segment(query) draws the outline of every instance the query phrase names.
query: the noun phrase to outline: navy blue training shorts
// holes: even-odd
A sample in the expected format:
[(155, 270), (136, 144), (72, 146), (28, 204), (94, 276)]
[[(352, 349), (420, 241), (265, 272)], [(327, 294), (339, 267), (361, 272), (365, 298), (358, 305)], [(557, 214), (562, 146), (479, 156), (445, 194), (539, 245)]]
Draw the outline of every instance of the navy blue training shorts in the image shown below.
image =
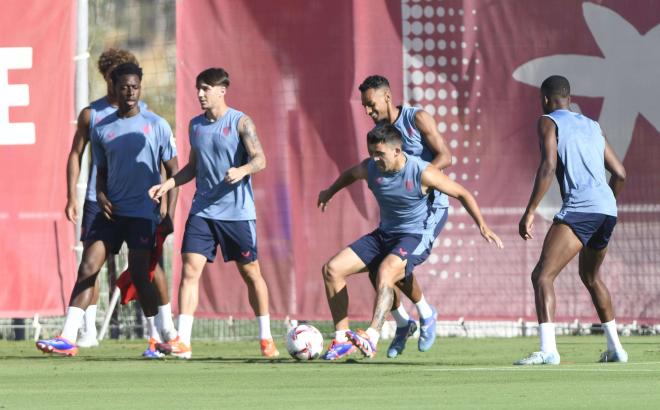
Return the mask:
[(126, 242), (129, 249), (147, 249), (152, 250), (155, 244), (156, 223), (152, 219), (114, 215), (113, 220), (109, 220), (99, 213), (100, 216), (93, 219), (89, 229), (85, 234), (87, 242), (98, 241), (104, 241), (109, 247), (109, 252), (114, 254), (118, 253), (123, 243)]
[(557, 214), (554, 219), (554, 223), (561, 223), (569, 226), (583, 244), (583, 246), (597, 250), (603, 249), (607, 247), (617, 221), (616, 217), (608, 215), (595, 213), (570, 212), (568, 211)]
[(105, 219), (98, 204), (98, 202), (87, 199), (84, 201), (83, 214), (81, 225), (80, 241), (85, 242), (87, 239), (87, 233), (90, 232), (92, 225), (97, 218), (101, 218)]
[(217, 246), (220, 245), (224, 261), (234, 261), (244, 264), (257, 260), (256, 224), (254, 220), (230, 221), (216, 220), (193, 215), (189, 215), (185, 228), (181, 252), (201, 254), (207, 258), (208, 262), (213, 262), (216, 256)]
[(422, 263), (428, 258), (433, 240), (431, 235), (403, 233), (386, 233), (379, 229), (377, 229), (363, 236), (348, 246), (350, 247), (365, 264), (368, 268), (370, 277), (373, 281), (377, 275), (378, 269), (384, 258), (390, 254), (396, 255), (406, 262), (405, 275), (407, 277), (411, 275), (414, 267)]

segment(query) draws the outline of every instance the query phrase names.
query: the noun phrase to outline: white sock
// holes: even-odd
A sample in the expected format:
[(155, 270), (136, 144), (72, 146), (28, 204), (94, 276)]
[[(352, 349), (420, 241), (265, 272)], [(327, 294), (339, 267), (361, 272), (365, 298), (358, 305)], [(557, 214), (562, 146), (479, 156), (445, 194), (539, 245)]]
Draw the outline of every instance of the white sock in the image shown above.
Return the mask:
[(550, 353), (551, 352), (557, 352), (556, 341), (555, 324), (550, 322), (548, 322), (539, 324), (540, 348), (542, 352)]
[(168, 304), (162, 305), (158, 307), (158, 313), (156, 316), (156, 324), (163, 338), (169, 341), (175, 339), (177, 336), (177, 332), (174, 325), (172, 317), (171, 309), (171, 305), (169, 302)]
[(426, 301), (424, 296), (422, 296), (419, 302), (415, 303), (416, 306), (418, 311), (419, 317), (425, 319), (431, 317), (433, 314), (433, 312), (430, 305)]
[(89, 305), (85, 311), (84, 318), (84, 330), (88, 337), (96, 338), (97, 333), (96, 324), (97, 305)]
[(190, 347), (191, 341), (191, 337), (192, 329), (194, 318), (192, 315), (180, 314), (178, 321), (178, 334), (180, 341)]
[(370, 340), (374, 346), (377, 344), (380, 336), (380, 332), (377, 330), (370, 327), (368, 328), (367, 328), (366, 332)]
[(344, 329), (340, 330), (336, 330), (334, 339), (338, 342), (344, 342), (348, 341), (348, 339), (346, 335), (346, 332), (350, 329)]
[(154, 339), (158, 342), (162, 342), (160, 335), (157, 328), (156, 323), (155, 316), (150, 316), (152, 317), (146, 317), (148, 334), (148, 337)]
[(410, 318), (403, 304), (400, 304), (398, 308), (390, 312), (392, 316), (395, 320), (397, 327), (404, 327), (408, 325), (408, 322)]
[(616, 324), (614, 319), (601, 325), (604, 330), (606, 336), (607, 342), (607, 351), (618, 351), (623, 350), (622, 346), (619, 340)]
[(61, 336), (74, 344), (76, 342), (79, 329), (82, 328), (85, 311), (80, 308), (72, 306), (68, 306), (67, 312), (65, 321)]
[(260, 316), (256, 316), (257, 322), (258, 320), (259, 332), (259, 337), (261, 340), (266, 339), (272, 339), (270, 328), (270, 319), (269, 315), (264, 315)]

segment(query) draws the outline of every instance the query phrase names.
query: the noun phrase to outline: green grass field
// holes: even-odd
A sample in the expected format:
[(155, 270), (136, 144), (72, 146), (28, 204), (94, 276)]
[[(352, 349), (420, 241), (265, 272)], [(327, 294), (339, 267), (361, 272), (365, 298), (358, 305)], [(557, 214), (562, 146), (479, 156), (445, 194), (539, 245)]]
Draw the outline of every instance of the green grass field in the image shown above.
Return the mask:
[(629, 364), (595, 364), (604, 345), (604, 336), (581, 336), (577, 337), (558, 337), (558, 345), (562, 358), (561, 366), (514, 367), (510, 363), (537, 348), (537, 338), (493, 339), (440, 338), (431, 351), (423, 354), (416, 351), (416, 341), (412, 340), (403, 355), (394, 360), (385, 358), (383, 353), (389, 341), (381, 341), (379, 358), (370, 360), (357, 357), (337, 362), (297, 362), (289, 358), (281, 341), (278, 345), (285, 357), (277, 360), (263, 360), (258, 354), (258, 342), (193, 342), (194, 358), (189, 361), (174, 359), (146, 361), (138, 357), (147, 343), (131, 341), (106, 341), (98, 348), (84, 350), (75, 358), (50, 357), (38, 352), (31, 343), (0, 341), (0, 409), (63, 408), (226, 409), (436, 409), (440, 408), (463, 409), (660, 409), (660, 337), (648, 336), (626, 337), (622, 341), (630, 356)]

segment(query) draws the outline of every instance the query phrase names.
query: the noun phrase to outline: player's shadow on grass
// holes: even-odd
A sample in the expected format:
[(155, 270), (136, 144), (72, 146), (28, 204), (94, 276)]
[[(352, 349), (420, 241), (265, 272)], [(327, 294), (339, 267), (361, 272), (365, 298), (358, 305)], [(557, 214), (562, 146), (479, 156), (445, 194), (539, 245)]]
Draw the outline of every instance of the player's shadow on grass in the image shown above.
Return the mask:
[(273, 359), (262, 358), (230, 357), (209, 357), (193, 358), (192, 360), (196, 362), (214, 363), (235, 363), (258, 364), (267, 364), (290, 365), (302, 366), (309, 365), (333, 365), (337, 366), (348, 365), (390, 366), (417, 366), (440, 365), (447, 365), (446, 363), (442, 363), (423, 361), (396, 361), (392, 360), (384, 361), (375, 361), (367, 359), (356, 359), (350, 358), (345, 360), (335, 361), (329, 361), (318, 359), (311, 361), (297, 361), (288, 357)]

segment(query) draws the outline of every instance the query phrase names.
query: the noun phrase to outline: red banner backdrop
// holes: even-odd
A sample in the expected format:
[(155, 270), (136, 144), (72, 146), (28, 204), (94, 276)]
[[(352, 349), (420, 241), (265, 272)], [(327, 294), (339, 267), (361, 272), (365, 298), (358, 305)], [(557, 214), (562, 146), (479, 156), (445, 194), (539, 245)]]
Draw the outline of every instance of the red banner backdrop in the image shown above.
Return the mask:
[(28, 317), (36, 313), (47, 315), (62, 315), (68, 302), (68, 295), (75, 280), (72, 226), (64, 217), (63, 210), (66, 198), (66, 160), (74, 127), (71, 121), (74, 116), (73, 89), (73, 53), (75, 21), (75, 1), (44, 2), (37, 0), (11, 0), (3, 2), (0, 17), (0, 167), (2, 199), (0, 203), (0, 274), (3, 279), (0, 288), (0, 317)]
[[(267, 168), (253, 179), (258, 215), (257, 228), (260, 263), (270, 289), (272, 314), (280, 318), (287, 314), (307, 318), (327, 318), (327, 309), (320, 271), (323, 263), (340, 249), (376, 224), (377, 211), (364, 184), (359, 184), (336, 198), (325, 215), (315, 208), (317, 193), (334, 179), (341, 170), (356, 163), (366, 156), (366, 147), (356, 130), (367, 130), (370, 121), (363, 113), (356, 89), (364, 74), (378, 71), (391, 78), (395, 90), (401, 91), (400, 3), (396, 2), (378, 3), (357, 1), (331, 2), (298, 0), (285, 2), (235, 1), (200, 2), (183, 0), (177, 3), (177, 139), (182, 164), (186, 162), (189, 150), (187, 126), (189, 120), (200, 112), (195, 89), (195, 76), (204, 69), (213, 66), (224, 67), (232, 79), (226, 100), (230, 105), (247, 113), (254, 121), (267, 157)], [(229, 314), (252, 317), (245, 286), (233, 265), (216, 262), (207, 266), (201, 288), (199, 315), (206, 316)], [(367, 280), (363, 278), (352, 284), (351, 302), (356, 312), (363, 313), (371, 309), (372, 302)], [(182, 190), (177, 233), (177, 251), (194, 188), (193, 182)], [(370, 298), (360, 298), (366, 288)]]
[[(391, 80), (396, 99), (426, 108), (435, 118), (456, 159), (446, 172), (474, 192), (491, 226), (506, 242), (501, 252), (483, 242), (468, 216), (453, 201), (450, 219), (427, 262), (416, 273), (429, 300), (438, 306), (442, 318), (491, 319), (535, 319), (530, 273), (538, 257), (549, 219), (559, 209), (558, 190), (554, 187), (538, 214), (535, 239), (526, 243), (517, 236), (517, 224), (528, 198), (539, 157), (535, 126), (540, 110), (537, 87), (548, 74), (564, 74), (573, 82), (574, 108), (599, 121), (628, 170), (628, 184), (619, 202), (620, 218), (603, 271), (620, 320), (660, 321), (660, 170), (654, 158), (660, 157), (660, 115), (653, 105), (653, 91), (660, 91), (660, 78), (652, 72), (660, 62), (658, 51), (660, 10), (652, 0), (631, 3), (612, 1), (497, 2), (449, 0), (441, 2), (404, 1), (364, 2), (359, 0), (340, 2), (293, 0), (275, 2), (181, 0), (177, 4), (177, 137), (183, 165), (189, 152), (186, 129), (189, 119), (200, 112), (194, 89), (195, 74), (212, 65), (226, 68), (233, 80), (227, 96), (229, 104), (253, 117), (268, 159), (267, 169), (254, 177), (261, 265), (271, 291), (271, 311), (274, 316), (292, 315), (300, 319), (330, 319), (319, 268), (340, 249), (377, 225), (377, 208), (365, 184), (359, 183), (336, 197), (324, 215), (315, 207), (317, 195), (343, 170), (366, 156), (365, 135), (372, 125), (361, 106), (357, 85), (367, 76), (378, 72)], [(233, 266), (218, 261), (206, 268), (199, 305), (201, 316), (251, 316), (246, 290)], [(557, 279), (558, 320), (596, 320), (589, 296), (580, 283), (575, 262)], [(350, 280), (351, 317), (369, 317), (374, 295), (364, 277)], [(177, 228), (177, 251), (194, 187), (193, 183), (183, 189)]]

